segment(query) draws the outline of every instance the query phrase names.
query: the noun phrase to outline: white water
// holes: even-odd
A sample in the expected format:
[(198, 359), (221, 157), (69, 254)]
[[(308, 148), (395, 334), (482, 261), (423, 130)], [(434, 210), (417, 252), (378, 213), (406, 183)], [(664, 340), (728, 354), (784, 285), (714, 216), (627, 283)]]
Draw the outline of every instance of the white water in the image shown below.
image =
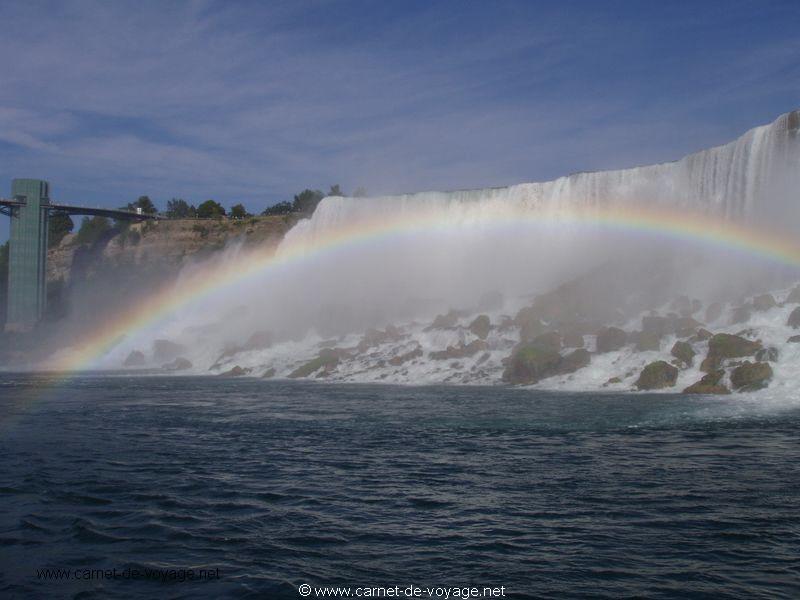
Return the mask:
[[(272, 369), (281, 377), (315, 356), (323, 339), (340, 348), (354, 348), (366, 328), (395, 324), (403, 329), (403, 339), (379, 346), (340, 363), (327, 377), (349, 381), (498, 383), (504, 359), (519, 340), (518, 328), (493, 329), (488, 339), (489, 351), (459, 361), (431, 360), (428, 353), (475, 339), (465, 327), (477, 313), (488, 313), (494, 325), (530, 301), (532, 296), (610, 262), (669, 257), (673, 266), (662, 273), (670, 279), (672, 297), (685, 293), (704, 300), (769, 289), (787, 281), (787, 273), (755, 260), (708, 247), (589, 229), (565, 223), (547, 228), (498, 228), (493, 217), (510, 209), (558, 215), (560, 211), (590, 210), (611, 205), (643, 203), (755, 222), (800, 224), (796, 200), (800, 155), (796, 116), (783, 115), (770, 125), (755, 128), (730, 144), (695, 153), (675, 162), (615, 171), (575, 174), (549, 182), (521, 184), (503, 188), (449, 192), (429, 192), (372, 198), (325, 197), (312, 217), (289, 231), (278, 252), (314, 246), (341, 228), (358, 228), (359, 223), (388, 222), (423, 212), (453, 224), (444, 231), (379, 239), (371, 244), (340, 249), (251, 280), (188, 309), (150, 337), (121, 345), (110, 358), (118, 364), (133, 347), (145, 349), (152, 338), (169, 338), (183, 344), (196, 372), (207, 373), (225, 346), (240, 345), (255, 331), (273, 331), (278, 342), (268, 348), (242, 352), (218, 363), (212, 372), (220, 372), (237, 365), (251, 369), (255, 376)], [(548, 379), (539, 386), (597, 390), (609, 377), (624, 375), (667, 353), (674, 340), (664, 339), (661, 352), (637, 353), (629, 347), (617, 353), (593, 356), (592, 364), (571, 376)], [(788, 307), (753, 316), (788, 358), (800, 353), (800, 348), (785, 346), (786, 332), (782, 329)], [(454, 307), (466, 311), (458, 329), (425, 331), (433, 316)], [(420, 347), (425, 355), (398, 368), (385, 364), (391, 357)], [(800, 376), (788, 367), (776, 367), (775, 388)], [(621, 306), (629, 330), (638, 328), (641, 310)], [(494, 290), (503, 294), (501, 305), (481, 308), (481, 298)], [(681, 372), (678, 388), (698, 380), (696, 368)], [(628, 389), (636, 376), (624, 378), (619, 389)], [(658, 297), (662, 302), (647, 307), (657, 309), (670, 298)], [(713, 331), (731, 330), (721, 321)], [(631, 275), (631, 290), (641, 283)], [(234, 250), (226, 260), (238, 260)], [(704, 348), (696, 347), (701, 360)]]

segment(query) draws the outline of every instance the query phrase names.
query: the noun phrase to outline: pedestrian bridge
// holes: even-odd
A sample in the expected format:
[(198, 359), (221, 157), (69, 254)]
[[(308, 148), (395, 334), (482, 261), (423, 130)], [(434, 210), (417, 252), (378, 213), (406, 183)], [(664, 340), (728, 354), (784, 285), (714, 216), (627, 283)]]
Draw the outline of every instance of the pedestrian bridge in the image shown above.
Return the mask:
[(145, 214), (139, 211), (116, 210), (63, 204), (50, 201), (48, 181), (33, 179), (13, 179), (10, 199), (0, 199), (0, 212), (11, 218), (9, 255), (8, 293), (6, 331), (29, 331), (38, 324), (45, 312), (47, 296), (46, 289), (48, 220), (51, 213), (58, 212), (74, 215), (102, 216), (119, 220), (139, 220), (156, 219), (156, 215)]

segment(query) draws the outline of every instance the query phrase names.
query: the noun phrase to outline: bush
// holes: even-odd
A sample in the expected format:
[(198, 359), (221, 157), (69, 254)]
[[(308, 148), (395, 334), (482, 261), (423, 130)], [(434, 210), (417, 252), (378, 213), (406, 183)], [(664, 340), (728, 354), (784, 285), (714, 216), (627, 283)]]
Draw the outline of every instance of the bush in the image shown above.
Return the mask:
[(98, 216), (93, 217), (84, 217), (80, 228), (76, 237), (76, 243), (81, 244), (92, 245), (111, 232), (113, 228), (108, 218)]
[(197, 211), (197, 216), (200, 218), (220, 218), (226, 215), (226, 211), (220, 204), (213, 200), (207, 200), (198, 206)]

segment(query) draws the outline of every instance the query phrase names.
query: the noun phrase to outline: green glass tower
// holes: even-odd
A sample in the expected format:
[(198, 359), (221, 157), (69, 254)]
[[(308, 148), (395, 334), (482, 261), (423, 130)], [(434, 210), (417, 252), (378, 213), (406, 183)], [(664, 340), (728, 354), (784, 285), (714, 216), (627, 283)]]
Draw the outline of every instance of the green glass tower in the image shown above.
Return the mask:
[(12, 183), (12, 199), (22, 204), (11, 209), (11, 219), (9, 268), (9, 290), (6, 326), (6, 331), (27, 331), (33, 329), (44, 314), (46, 303), (47, 223), (49, 199), (49, 184), (45, 181), (33, 179), (14, 179)]

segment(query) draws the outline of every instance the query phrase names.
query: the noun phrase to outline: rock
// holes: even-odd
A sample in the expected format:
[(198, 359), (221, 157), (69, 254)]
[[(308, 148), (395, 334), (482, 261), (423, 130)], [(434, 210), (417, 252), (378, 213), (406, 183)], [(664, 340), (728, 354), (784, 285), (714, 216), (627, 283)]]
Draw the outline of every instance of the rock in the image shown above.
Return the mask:
[(335, 348), (333, 349), (328, 348), (320, 351), (317, 357), (297, 368), (289, 374), (289, 378), (302, 378), (307, 377), (321, 369), (323, 375), (329, 373), (338, 366), (340, 359), (350, 355), (345, 350)]
[(182, 354), (184, 354), (186, 349), (182, 345), (163, 339), (153, 341), (153, 358), (155, 363), (163, 363), (173, 360)]
[(800, 335), (794, 335), (796, 336), (792, 336), (787, 339), (787, 343), (800, 343)]
[(691, 314), (697, 313), (698, 312), (702, 309), (703, 303), (698, 299), (693, 299), (691, 305)]
[(373, 347), (386, 343), (399, 341), (402, 337), (401, 332), (395, 327), (390, 325), (383, 331), (376, 329), (368, 329), (357, 346), (358, 352), (364, 352)]
[(389, 359), (388, 363), (393, 366), (399, 366), (407, 362), (423, 356), (423, 351), (421, 347), (417, 346), (416, 348), (410, 351), (400, 355), (395, 356)]
[(686, 338), (692, 336), (702, 324), (691, 317), (680, 317), (674, 321), (674, 332), (678, 338)]
[(748, 340), (740, 336), (729, 334), (722, 333), (712, 336), (709, 340), (709, 351), (708, 356), (712, 356), (720, 359), (744, 357), (754, 355), (756, 351), (761, 348), (761, 343)]
[(705, 341), (711, 338), (714, 335), (706, 329), (702, 328), (698, 328), (695, 333), (694, 336), (695, 341)]
[(722, 362), (722, 358), (710, 355), (707, 355), (701, 363), (699, 368), (701, 372), (709, 373), (713, 372), (719, 369)]
[(461, 344), (457, 346), (448, 346), (446, 350), (440, 351), (434, 351), (429, 354), (430, 358), (434, 360), (443, 360), (460, 359), (472, 356), (479, 352), (487, 350), (488, 346), (486, 342), (482, 340), (475, 340), (465, 345)]
[(774, 298), (771, 294), (762, 294), (754, 298), (752, 302), (753, 310), (758, 311), (766, 311), (770, 309), (778, 306)]
[(683, 316), (690, 316), (692, 313), (692, 305), (691, 301), (688, 296), (682, 295), (674, 300), (671, 304), (671, 308), (676, 311)]
[(483, 314), (476, 317), (469, 325), (469, 330), (481, 340), (486, 340), (491, 329), (491, 323), (489, 317)]
[(791, 291), (787, 297), (784, 303), (796, 303), (800, 304), (800, 284), (793, 289)]
[(723, 309), (723, 305), (718, 302), (714, 302), (709, 305), (706, 310), (704, 319), (706, 323), (711, 323), (719, 319), (722, 314)]
[(603, 385), (605, 387), (610, 385), (622, 383), (622, 381), (620, 377), (615, 376), (608, 379)]
[(768, 347), (766, 348), (762, 348), (756, 351), (754, 355), (755, 360), (759, 362), (777, 362), (779, 356), (779, 352), (778, 348), (774, 347)]
[(456, 326), (461, 315), (460, 311), (453, 310), (451, 309), (446, 315), (437, 315), (431, 325), (425, 329), (428, 331), (435, 329), (451, 329)]
[(796, 307), (791, 313), (786, 324), (790, 327), (796, 329), (800, 328), (800, 307)]
[(677, 368), (664, 361), (655, 361), (645, 366), (635, 384), (638, 390), (647, 390), (660, 389), (674, 386), (677, 380), (678, 372)]
[(540, 318), (537, 310), (533, 307), (523, 307), (515, 316), (514, 321), (520, 329), (520, 340), (525, 343), (544, 332), (545, 328)]
[(178, 357), (173, 361), (162, 365), (162, 369), (168, 371), (178, 371), (190, 369), (193, 367), (193, 364), (187, 359), (183, 357)]
[(715, 370), (710, 372), (699, 381), (683, 390), (683, 393), (692, 394), (730, 394), (730, 389), (719, 383), (724, 375), (724, 370)]
[(621, 329), (614, 327), (608, 327), (598, 332), (596, 343), (598, 353), (602, 353), (614, 351), (621, 349), (627, 342), (627, 333)]
[(560, 351), (562, 347), (562, 340), (560, 335), (556, 332), (550, 332), (541, 334), (530, 340), (529, 344), (540, 348), (552, 350), (556, 352)]
[(578, 349), (562, 357), (562, 358), (558, 366), (558, 371), (563, 374), (572, 373), (589, 365), (591, 358), (591, 354), (585, 349)]
[(690, 344), (684, 341), (676, 341), (671, 350), (671, 355), (673, 356), (686, 365), (687, 367), (692, 365), (694, 357), (696, 353)]
[(139, 367), (144, 366), (146, 362), (145, 356), (141, 351), (135, 350), (128, 355), (123, 364), (124, 367)]
[(653, 315), (642, 317), (642, 332), (655, 334), (659, 336), (659, 339), (664, 336), (673, 333), (674, 329), (674, 319)]
[(274, 377), (276, 373), (276, 369), (274, 368), (270, 368), (262, 374), (262, 378), (264, 379), (268, 379)]
[(730, 324), (736, 324), (746, 322), (750, 319), (751, 315), (751, 308), (748, 306), (739, 306), (734, 309), (731, 317)]
[(243, 368), (237, 365), (228, 371), (223, 373), (219, 374), (219, 377), (235, 377), (246, 376), (251, 372), (251, 368)]
[(531, 384), (550, 376), (558, 374), (558, 368), (561, 361), (560, 353), (547, 349), (523, 344), (517, 347), (511, 356), (503, 375), (503, 381), (514, 384)]
[(636, 351), (656, 351), (660, 350), (661, 335), (655, 332), (649, 331), (643, 331), (641, 332), (637, 332), (632, 335), (636, 341)]
[(755, 391), (763, 388), (767, 386), (773, 375), (773, 371), (770, 365), (764, 362), (760, 362), (752, 363), (746, 360), (743, 364), (735, 368), (731, 374), (731, 383), (734, 388), (739, 391)]
[(583, 348), (585, 344), (583, 335), (576, 333), (567, 333), (563, 336), (562, 343), (564, 348)]

